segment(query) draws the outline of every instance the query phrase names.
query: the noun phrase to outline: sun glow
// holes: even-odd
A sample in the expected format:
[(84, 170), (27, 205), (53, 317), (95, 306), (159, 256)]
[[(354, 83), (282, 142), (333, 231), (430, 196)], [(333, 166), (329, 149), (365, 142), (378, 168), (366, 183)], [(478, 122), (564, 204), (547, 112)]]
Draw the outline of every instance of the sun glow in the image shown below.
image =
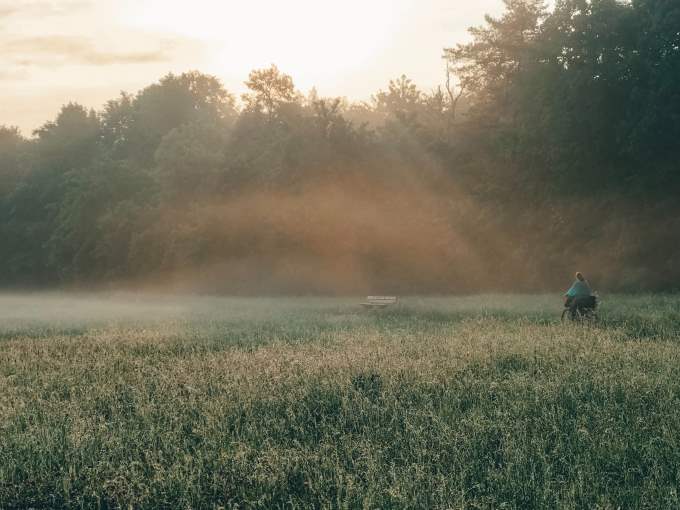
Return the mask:
[(297, 0), (289, 2), (260, 0), (219, 2), (207, 0), (197, 0), (190, 2), (154, 1), (131, 5), (127, 22), (145, 30), (161, 31), (200, 40), (206, 50), (204, 65), (213, 72), (229, 79), (245, 79), (250, 70), (275, 64), (294, 77), (299, 88), (305, 89), (348, 81), (347, 75), (360, 73), (371, 68), (372, 64), (390, 46), (415, 3), (405, 0), (346, 0), (342, 3), (317, 0)]

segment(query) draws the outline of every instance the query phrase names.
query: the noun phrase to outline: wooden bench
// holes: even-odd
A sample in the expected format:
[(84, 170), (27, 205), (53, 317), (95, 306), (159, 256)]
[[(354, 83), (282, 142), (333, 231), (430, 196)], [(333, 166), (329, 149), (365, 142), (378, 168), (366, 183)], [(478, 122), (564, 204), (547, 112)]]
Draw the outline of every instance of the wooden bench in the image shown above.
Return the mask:
[(398, 298), (395, 296), (368, 296), (365, 302), (359, 303), (364, 307), (370, 309), (378, 309), (385, 308), (398, 302)]

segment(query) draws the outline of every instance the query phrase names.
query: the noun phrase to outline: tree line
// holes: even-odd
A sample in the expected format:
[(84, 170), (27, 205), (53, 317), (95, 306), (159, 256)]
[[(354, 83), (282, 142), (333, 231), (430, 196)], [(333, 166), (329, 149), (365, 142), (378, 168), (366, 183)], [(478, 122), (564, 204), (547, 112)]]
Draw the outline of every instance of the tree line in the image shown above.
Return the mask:
[(680, 166), (680, 4), (673, 0), (560, 0), (550, 11), (541, 0), (505, 0), (506, 13), (471, 29), (471, 42), (443, 50), (446, 84), (425, 92), (403, 75), (362, 103), (298, 92), (292, 78), (274, 66), (249, 73), (246, 92), (238, 101), (215, 77), (197, 72), (166, 76), (135, 94), (122, 93), (95, 112), (71, 102), (27, 139), (15, 127), (0, 127), (0, 282), (3, 286), (104, 285), (112, 282), (186, 285), (223, 292), (464, 292), (480, 290), (542, 290), (562, 286), (572, 270), (581, 269), (604, 289), (671, 290), (680, 287)]

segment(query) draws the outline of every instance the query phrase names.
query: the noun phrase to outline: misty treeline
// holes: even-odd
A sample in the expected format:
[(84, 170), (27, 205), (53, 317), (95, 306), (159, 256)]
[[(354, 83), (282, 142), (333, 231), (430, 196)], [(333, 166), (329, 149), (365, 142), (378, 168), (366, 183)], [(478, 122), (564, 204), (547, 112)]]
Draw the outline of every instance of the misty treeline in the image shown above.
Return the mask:
[(250, 73), (247, 93), (237, 101), (216, 78), (196, 72), (166, 76), (134, 95), (123, 93), (95, 112), (71, 102), (27, 139), (12, 127), (0, 128), (0, 280), (4, 286), (129, 283), (170, 284), (223, 292), (463, 292), (479, 290), (544, 290), (566, 285), (573, 270), (581, 270), (602, 289), (677, 289), (680, 285), (680, 3), (675, 0), (559, 0), (551, 12), (538, 0), (506, 0), (506, 13), (471, 29), (472, 42), (443, 50), (447, 82), (434, 91), (423, 91), (403, 76), (363, 103), (298, 93), (291, 78), (274, 66)]

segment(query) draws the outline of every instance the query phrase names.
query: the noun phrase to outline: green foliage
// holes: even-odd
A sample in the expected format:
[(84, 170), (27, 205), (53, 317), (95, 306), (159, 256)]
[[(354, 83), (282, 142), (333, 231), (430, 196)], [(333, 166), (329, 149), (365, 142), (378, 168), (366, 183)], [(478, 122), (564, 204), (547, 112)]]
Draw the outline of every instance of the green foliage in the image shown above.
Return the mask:
[(212, 267), (248, 267), (244, 274), (273, 275), (294, 272), (294, 267), (324, 268), (317, 281), (335, 280), (319, 286), (289, 283), (253, 286), (275, 292), (399, 290), (405, 292), (443, 292), (509, 288), (516, 290), (555, 288), (577, 265), (605, 287), (623, 289), (677, 289), (680, 284), (677, 195), (680, 190), (680, 96), (676, 90), (680, 66), (680, 7), (672, 0), (559, 0), (550, 11), (542, 0), (505, 0), (506, 12), (470, 29), (472, 41), (445, 50), (447, 85), (425, 93), (405, 75), (391, 81), (365, 104), (297, 92), (292, 77), (273, 66), (250, 73), (240, 111), (233, 97), (215, 77), (196, 72), (169, 74), (135, 94), (123, 93), (96, 113), (71, 102), (27, 140), (12, 128), (0, 127), (0, 282), (5, 285), (100, 284), (116, 279), (209, 273)]
[(222, 174), (225, 164), (225, 150), (227, 143), (227, 134), (220, 124), (206, 121), (196, 121), (173, 129), (163, 137), (155, 153), (155, 176), (164, 200), (175, 200), (179, 198), (185, 198), (189, 195), (208, 196), (219, 191), (223, 187)]
[(242, 95), (247, 109), (253, 112), (264, 113), (271, 122), (279, 115), (281, 109), (295, 102), (299, 98), (295, 90), (293, 80), (290, 76), (280, 72), (276, 66), (272, 64), (271, 68), (251, 71), (246, 85), (252, 92)]
[(0, 128), (0, 200), (6, 201), (8, 197), (16, 188), (25, 176), (27, 164), (25, 160), (28, 151), (27, 142), (21, 135), (18, 128), (1, 126)]

